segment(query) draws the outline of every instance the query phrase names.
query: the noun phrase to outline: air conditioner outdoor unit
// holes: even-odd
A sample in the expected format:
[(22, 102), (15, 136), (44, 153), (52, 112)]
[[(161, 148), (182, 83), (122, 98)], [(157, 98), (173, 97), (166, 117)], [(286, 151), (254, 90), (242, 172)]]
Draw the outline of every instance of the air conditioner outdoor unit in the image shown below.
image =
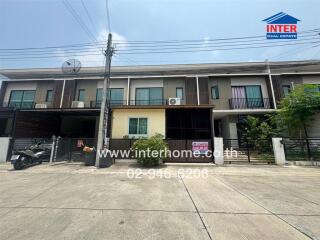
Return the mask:
[(180, 105), (181, 103), (180, 102), (180, 98), (169, 98), (169, 105)]
[(40, 109), (47, 108), (47, 104), (43, 103), (39, 103), (35, 105), (35, 108)]
[(84, 108), (84, 102), (80, 101), (72, 101), (72, 103), (71, 107), (74, 108)]

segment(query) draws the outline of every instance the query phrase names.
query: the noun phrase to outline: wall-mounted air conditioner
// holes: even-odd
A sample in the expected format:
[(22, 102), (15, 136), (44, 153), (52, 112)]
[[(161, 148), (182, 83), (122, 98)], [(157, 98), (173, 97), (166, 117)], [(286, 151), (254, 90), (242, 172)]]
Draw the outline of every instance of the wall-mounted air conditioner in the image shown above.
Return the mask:
[(84, 102), (80, 101), (72, 101), (72, 103), (71, 107), (74, 108), (84, 108)]
[(35, 108), (38, 109), (40, 109), (47, 108), (47, 104), (45, 103), (37, 103), (39, 104), (35, 104)]
[(170, 106), (171, 105), (180, 105), (181, 103), (180, 98), (169, 98), (168, 102)]

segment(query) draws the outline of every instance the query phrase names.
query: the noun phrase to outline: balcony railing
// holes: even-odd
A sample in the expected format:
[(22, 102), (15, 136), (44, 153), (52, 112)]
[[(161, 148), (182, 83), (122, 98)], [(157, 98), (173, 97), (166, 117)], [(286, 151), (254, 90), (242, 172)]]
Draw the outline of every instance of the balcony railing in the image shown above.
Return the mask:
[(35, 103), (33, 102), (4, 102), (2, 105), (3, 108), (21, 109), (33, 109), (35, 107)]
[(230, 100), (229, 98), (229, 103), (230, 109), (270, 109), (271, 107), (271, 103), (270, 98), (231, 98)]

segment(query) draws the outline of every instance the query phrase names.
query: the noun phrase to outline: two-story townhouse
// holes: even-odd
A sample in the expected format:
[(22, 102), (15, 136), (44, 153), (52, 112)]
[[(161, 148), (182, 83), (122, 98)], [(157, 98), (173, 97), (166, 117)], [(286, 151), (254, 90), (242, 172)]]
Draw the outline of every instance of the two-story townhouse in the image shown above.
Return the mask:
[[(277, 109), (277, 102), (297, 84), (309, 83), (320, 84), (320, 62), (306, 61), (303, 62), (271, 62), (220, 64), (203, 64), (113, 67), (109, 92), (110, 104), (112, 109), (111, 126), (111, 138), (132, 138), (150, 136), (156, 133), (161, 133), (166, 139), (212, 139), (215, 135), (233, 139), (239, 137), (238, 124), (244, 116), (252, 114), (264, 115)], [(1, 70), (1, 74), (8, 78), (2, 84), (0, 95), (1, 108), (0, 113), (0, 135), (9, 135), (17, 137), (49, 137), (53, 134), (64, 137), (85, 138), (96, 138), (97, 132), (103, 82), (104, 68), (84, 68), (76, 75), (64, 75), (60, 69), (39, 69)], [(315, 125), (312, 132), (313, 136), (320, 136)]]

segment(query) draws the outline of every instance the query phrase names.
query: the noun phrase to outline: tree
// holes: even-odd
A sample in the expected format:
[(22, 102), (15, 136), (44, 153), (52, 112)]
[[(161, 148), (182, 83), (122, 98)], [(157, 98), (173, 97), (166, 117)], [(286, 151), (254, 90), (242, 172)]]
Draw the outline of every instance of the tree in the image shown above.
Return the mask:
[(306, 137), (308, 137), (308, 133), (307, 129), (309, 125), (312, 121), (315, 114), (320, 113), (320, 93), (318, 85), (313, 85), (309, 84), (305, 85), (298, 86), (285, 97), (280, 103), (280, 109), (275, 115), (275, 120), (277, 123), (278, 128), (282, 131), (284, 130), (287, 131), (290, 136), (298, 135), (301, 137), (303, 131)]

